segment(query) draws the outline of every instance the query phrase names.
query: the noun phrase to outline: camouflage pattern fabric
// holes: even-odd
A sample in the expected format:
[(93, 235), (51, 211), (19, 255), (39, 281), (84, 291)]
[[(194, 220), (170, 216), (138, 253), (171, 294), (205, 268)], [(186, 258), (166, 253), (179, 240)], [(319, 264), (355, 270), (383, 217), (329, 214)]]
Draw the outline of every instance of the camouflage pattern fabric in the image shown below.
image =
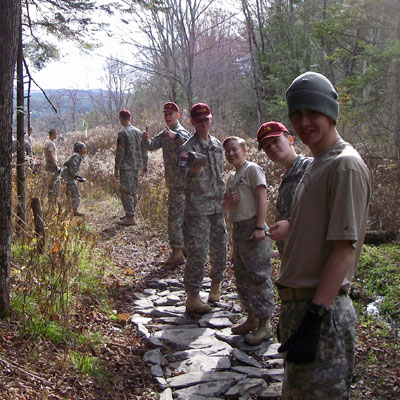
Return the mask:
[[(300, 365), (286, 362), (284, 377), (282, 399), (287, 400), (313, 400), (318, 399), (331, 400), (348, 399), (354, 364), (354, 341), (356, 318), (356, 314), (350, 299), (345, 295), (338, 295), (334, 299), (322, 324), (322, 331), (317, 353), (317, 359), (310, 364)], [(302, 321), (311, 302), (311, 298), (306, 300), (282, 302), (280, 316), (280, 329), (281, 341), (283, 344), (298, 327)]]
[(226, 265), (226, 229), (224, 217), (222, 213), (210, 215), (185, 216), (183, 228), (185, 249), (187, 254), (187, 259), (184, 272), (184, 281), (185, 289), (187, 293), (200, 291), (205, 272), (204, 268), (209, 251), (210, 253), (210, 263), (211, 265), (210, 278), (218, 282), (222, 281)]
[(201, 169), (199, 173), (193, 173), (184, 165), (180, 166), (185, 170), (184, 186), (185, 196), (185, 216), (204, 215), (209, 215), (222, 213), (222, 203), (225, 187), (223, 176), (223, 160), (224, 158), (222, 145), (219, 140), (209, 134), (209, 143), (202, 141), (195, 133), (188, 141), (181, 146), (179, 152), (181, 161), (182, 154), (190, 152), (197, 152), (207, 157), (207, 163)]
[(271, 242), (268, 237), (261, 241), (256, 241), (249, 239), (253, 232), (256, 225), (256, 218), (253, 218), (245, 222), (233, 223), (233, 254), (232, 259), (236, 280), (236, 286), (243, 309), (248, 313), (254, 313), (258, 318), (265, 319), (269, 318), (273, 314), (274, 306), (274, 294), (272, 284), (270, 277), (271, 273), (271, 267), (270, 258), (272, 254)]
[(138, 180), (138, 171), (126, 170), (120, 170), (119, 184), (119, 188), (121, 200), (125, 213), (126, 217), (134, 216), (136, 208), (137, 202)]
[(76, 182), (74, 181), (66, 183), (66, 190), (67, 194), (71, 199), (72, 207), (74, 212), (77, 211), (78, 207), (79, 207), (81, 198), (79, 190)]
[(146, 150), (153, 151), (162, 148), (165, 174), (166, 185), (168, 189), (177, 188), (183, 189), (183, 171), (178, 169), (178, 154), (180, 146), (190, 138), (189, 133), (178, 121), (171, 130), (177, 134), (175, 139), (166, 140), (165, 135), (166, 128), (163, 130), (152, 139), (143, 140), (143, 143)]
[(183, 234), (182, 229), (183, 223), (184, 207), (185, 197), (183, 189), (174, 188), (170, 188), (168, 195), (168, 234), (170, 246), (173, 249), (178, 250), (184, 248)]
[(124, 128), (118, 133), (115, 160), (115, 169), (120, 170), (136, 171), (143, 168), (147, 167), (148, 156), (145, 148), (142, 144), (141, 138), (142, 132), (130, 124)]
[(66, 185), (66, 191), (68, 196), (70, 196), (73, 210), (76, 211), (79, 206), (81, 198), (80, 194), (75, 178), (77, 177), (81, 163), (83, 158), (80, 154), (74, 153), (68, 160), (64, 162), (61, 173), (61, 178), (65, 181)]
[[(290, 169), (286, 171), (282, 178), (278, 194), (276, 205), (275, 222), (282, 220), (288, 219), (290, 215), (291, 206), (295, 191), (299, 182), (301, 179), (307, 166), (312, 162), (313, 158), (302, 156), (304, 155), (298, 155)], [(284, 248), (284, 241), (276, 241), (280, 256), (282, 257)]]

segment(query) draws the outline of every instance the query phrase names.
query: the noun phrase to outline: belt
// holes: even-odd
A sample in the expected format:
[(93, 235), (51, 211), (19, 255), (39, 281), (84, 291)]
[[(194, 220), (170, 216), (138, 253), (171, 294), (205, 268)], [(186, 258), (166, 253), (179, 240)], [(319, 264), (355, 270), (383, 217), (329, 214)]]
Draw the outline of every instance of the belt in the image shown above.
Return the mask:
[(257, 217), (255, 216), (251, 218), (248, 218), (250, 219), (234, 222), (232, 222), (232, 225), (235, 227), (239, 227), (246, 226), (250, 223), (256, 220)]
[[(294, 288), (282, 287), (277, 286), (278, 292), (281, 301), (292, 301), (308, 299), (312, 299), (317, 291), (317, 288)], [(336, 295), (347, 295), (347, 291), (345, 288), (341, 288)]]

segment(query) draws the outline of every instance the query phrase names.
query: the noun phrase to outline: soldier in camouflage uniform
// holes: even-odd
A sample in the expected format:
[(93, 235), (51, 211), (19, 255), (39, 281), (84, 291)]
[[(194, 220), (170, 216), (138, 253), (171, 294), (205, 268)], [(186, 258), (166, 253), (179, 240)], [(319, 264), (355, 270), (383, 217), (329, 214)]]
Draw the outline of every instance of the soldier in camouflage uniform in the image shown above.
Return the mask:
[(60, 169), (57, 163), (58, 162), (56, 145), (55, 142), (58, 134), (56, 129), (50, 129), (49, 133), (49, 137), (45, 141), (43, 147), (44, 154), (45, 160), (45, 169), (48, 173), (49, 176), (48, 193), (49, 200), (54, 202), (58, 192), (60, 184), (60, 179), (59, 175), (60, 173)]
[(79, 171), (80, 165), (86, 153), (86, 145), (81, 142), (76, 142), (73, 147), (74, 153), (68, 160), (64, 162), (61, 173), (61, 176), (65, 182), (67, 194), (71, 199), (73, 211), (74, 216), (85, 216), (78, 211), (79, 204), (81, 199), (79, 190), (76, 181), (80, 182), (84, 182), (87, 180), (79, 175)]
[(121, 110), (119, 114), (120, 123), (123, 128), (118, 134), (115, 161), (114, 175), (119, 181), (119, 186), (121, 201), (126, 215), (117, 222), (120, 225), (135, 225), (135, 213), (137, 202), (137, 194), (139, 178), (139, 170), (143, 168), (145, 172), (147, 168), (147, 152), (144, 148), (141, 143), (142, 132), (131, 125), (131, 114), (129, 110)]
[(212, 117), (209, 107), (203, 103), (197, 103), (191, 107), (191, 122), (195, 128), (195, 134), (179, 149), (179, 167), (185, 169), (184, 189), (185, 196), (184, 224), (183, 229), (185, 249), (187, 253), (187, 260), (185, 266), (184, 279), (185, 289), (187, 293), (186, 308), (188, 312), (206, 313), (211, 309), (209, 305), (203, 302), (199, 297), (199, 293), (204, 275), (204, 269), (208, 253), (210, 252), (210, 258), (211, 270), (210, 275), (212, 282), (208, 300), (211, 302), (220, 300), (220, 286), (226, 266), (226, 230), (222, 207), (222, 203), (224, 191), (223, 168), (223, 150), (220, 141), (208, 133)]
[(270, 239), (278, 241), (276, 242), (279, 252), (281, 258), (283, 254), (284, 242), (280, 236), (283, 226), (289, 223), (290, 219), (290, 210), (293, 197), (297, 186), (306, 168), (311, 163), (312, 158), (301, 155), (297, 155), (293, 147), (294, 140), (285, 126), (279, 122), (272, 121), (261, 124), (257, 134), (258, 149), (263, 150), (270, 160), (283, 166), (286, 171), (283, 176), (279, 188), (276, 205), (275, 224), (270, 227)]
[(368, 169), (355, 149), (341, 139), (336, 127), (339, 108), (336, 91), (330, 81), (323, 75), (313, 72), (307, 72), (294, 80), (286, 92), (289, 118), (297, 135), (311, 150), (314, 160), (307, 168), (297, 187), (292, 203), (291, 218), (286, 236), (280, 276), (276, 282), (281, 300), (280, 327), (281, 347), (277, 350), (285, 354), (285, 369), (283, 385), (283, 399), (349, 399), (354, 360), (354, 336), (356, 316), (352, 303), (347, 295), (362, 247), (367, 221), (370, 192), (370, 178)]
[(170, 257), (166, 260), (165, 264), (179, 265), (184, 263), (183, 246), (183, 235), (182, 231), (184, 204), (183, 177), (182, 171), (178, 169), (178, 151), (181, 145), (187, 141), (190, 137), (188, 131), (179, 123), (178, 119), (180, 115), (178, 106), (172, 102), (168, 102), (163, 105), (164, 120), (168, 126), (150, 140), (146, 131), (142, 134), (142, 140), (146, 149), (152, 151), (162, 148), (163, 154), (165, 180), (168, 191), (168, 234), (170, 246), (172, 250)]
[(270, 338), (272, 333), (270, 319), (274, 309), (274, 294), (270, 277), (271, 271), (270, 257), (272, 253), (270, 240), (266, 234), (267, 227), (265, 221), (267, 208), (266, 185), (265, 174), (258, 165), (252, 162), (246, 161), (247, 148), (245, 141), (241, 138), (232, 136), (225, 139), (223, 143), (226, 159), (235, 169), (228, 178), (222, 206), (225, 212), (229, 212), (230, 220), (233, 226), (233, 254), (232, 258), (236, 281), (236, 286), (242, 306), (247, 313), (247, 320), (243, 323), (232, 327), (232, 334), (246, 334), (244, 339), (248, 344), (256, 345)]

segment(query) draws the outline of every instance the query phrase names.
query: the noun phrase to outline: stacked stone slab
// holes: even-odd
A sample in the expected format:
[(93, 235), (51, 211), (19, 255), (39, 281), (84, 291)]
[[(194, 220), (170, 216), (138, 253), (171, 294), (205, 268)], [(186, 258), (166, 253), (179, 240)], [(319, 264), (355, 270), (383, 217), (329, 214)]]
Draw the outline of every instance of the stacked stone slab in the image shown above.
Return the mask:
[[(186, 315), (184, 306), (185, 294), (182, 282), (176, 279), (162, 279), (148, 282), (149, 288), (140, 293), (135, 293), (134, 312), (129, 321), (137, 327), (139, 333), (144, 336), (153, 349), (145, 353), (144, 360), (160, 389), (160, 399), (198, 400), (207, 399), (280, 399), (283, 376), (283, 361), (277, 349), (280, 345), (272, 340), (263, 342), (256, 346), (247, 345), (241, 336), (231, 334), (230, 328), (239, 317), (240, 308), (236, 294), (228, 294), (223, 291), (220, 302), (214, 304), (211, 311), (204, 315)], [(203, 300), (207, 299), (210, 280), (205, 278), (201, 295)]]

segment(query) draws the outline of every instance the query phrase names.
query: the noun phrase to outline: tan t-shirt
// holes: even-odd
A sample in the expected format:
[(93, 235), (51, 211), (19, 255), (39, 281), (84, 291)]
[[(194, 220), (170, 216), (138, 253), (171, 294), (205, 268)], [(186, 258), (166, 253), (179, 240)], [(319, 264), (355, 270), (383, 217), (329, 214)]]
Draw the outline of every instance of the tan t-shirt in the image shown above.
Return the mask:
[(57, 152), (55, 144), (51, 139), (47, 138), (46, 139), (43, 146), (44, 148), (44, 154), (46, 163), (51, 163), (50, 154), (51, 153), (52, 153), (56, 162), (58, 161), (57, 156)]
[(258, 186), (262, 186), (266, 187), (266, 181), (265, 174), (259, 166), (253, 162), (245, 161), (242, 167), (237, 171), (230, 174), (227, 181), (226, 190), (238, 191), (240, 196), (240, 201), (233, 206), (229, 211), (230, 220), (233, 222), (247, 220), (257, 215), (257, 201), (255, 195), (255, 188)]
[(322, 154), (317, 155), (304, 174), (297, 188), (293, 201), (291, 211), (291, 220), (288, 234), (285, 244), (280, 276), (276, 283), (289, 287), (297, 288), (318, 287), (321, 273), (332, 251), (333, 241), (340, 240), (350, 240), (356, 249), (356, 256), (352, 267), (347, 272), (342, 285), (350, 284), (358, 261), (365, 233), (370, 194), (369, 170), (357, 152), (352, 146), (340, 139), (336, 144)]

